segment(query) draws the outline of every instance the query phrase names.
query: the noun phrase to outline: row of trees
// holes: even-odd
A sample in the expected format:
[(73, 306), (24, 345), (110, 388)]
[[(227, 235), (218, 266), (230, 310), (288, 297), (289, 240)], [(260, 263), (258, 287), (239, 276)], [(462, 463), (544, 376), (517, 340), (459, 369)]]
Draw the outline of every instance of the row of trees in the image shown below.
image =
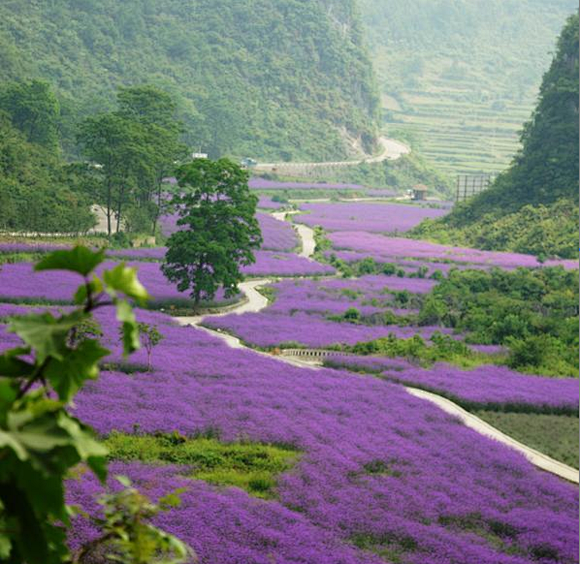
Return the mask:
[(0, 88), (0, 228), (11, 231), (60, 232), (84, 232), (96, 224), (90, 207), (95, 204), (101, 206), (107, 218), (107, 231), (109, 236), (125, 227), (129, 230), (155, 233), (165, 201), (161, 182), (187, 154), (187, 147), (180, 142), (181, 124), (175, 117), (177, 106), (169, 94), (150, 86), (138, 86), (119, 89), (117, 110), (86, 118), (78, 127), (77, 135), (78, 149), (85, 162), (66, 163), (61, 153), (59, 139), (61, 119), (59, 102), (47, 83), (36, 80), (7, 84)]
[(164, 206), (163, 179), (171, 173), (177, 162), (187, 154), (187, 148), (180, 142), (181, 126), (175, 117), (176, 105), (168, 94), (150, 85), (120, 89), (118, 95), (118, 107), (116, 111), (87, 118), (80, 126), (78, 139), (82, 154), (89, 159), (89, 163), (81, 165), (77, 169), (94, 201), (103, 207), (107, 220), (107, 231), (110, 236), (113, 231), (120, 233), (124, 219), (130, 230), (144, 231), (148, 227), (154, 233)]

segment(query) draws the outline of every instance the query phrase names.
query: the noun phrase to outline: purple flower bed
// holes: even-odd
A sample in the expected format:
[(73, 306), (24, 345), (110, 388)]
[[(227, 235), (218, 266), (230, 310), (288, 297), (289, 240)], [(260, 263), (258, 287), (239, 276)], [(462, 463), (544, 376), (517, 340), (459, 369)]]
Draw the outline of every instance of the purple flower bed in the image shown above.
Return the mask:
[[(187, 436), (210, 430), (218, 431), (223, 441), (245, 440), (290, 444), (304, 452), (296, 467), (278, 478), (278, 500), (264, 502), (234, 488), (221, 489), (181, 477), (179, 468), (113, 463), (112, 474), (126, 474), (153, 499), (180, 486), (187, 486), (180, 506), (161, 516), (158, 523), (193, 546), (204, 563), (236, 564), (282, 562), (286, 564), (379, 564), (384, 561), (367, 551), (359, 551), (349, 542), (364, 537), (397, 553), (402, 564), (521, 564), (576, 563), (578, 550), (578, 489), (534, 468), (519, 454), (466, 428), (428, 402), (412, 397), (396, 384), (335, 370), (305, 370), (245, 351), (231, 349), (212, 336), (190, 327), (176, 327), (166, 315), (138, 310), (138, 320), (157, 324), (165, 338), (153, 352), (153, 372), (129, 375), (107, 371), (77, 396), (75, 412), (103, 435), (115, 430), (128, 433), (179, 432)], [(89, 473), (80, 481), (72, 480), (68, 486), (69, 502), (96, 512), (94, 496), (101, 489)], [(105, 330), (105, 341), (119, 360), (121, 355), (113, 312), (108, 309), (97, 314)], [(95, 531), (80, 517), (76, 519), (71, 541), (76, 546), (95, 535)], [(141, 350), (130, 362), (145, 362), (145, 353)], [(460, 527), (463, 520), (472, 523), (477, 518), (476, 526)], [(537, 560), (540, 551), (553, 557)]]
[(298, 238), (291, 224), (287, 222), (277, 220), (269, 214), (258, 213), (257, 218), (259, 222), (263, 239), (262, 250), (285, 251), (291, 251), (298, 246)]
[[(324, 256), (328, 259), (334, 258), (339, 259), (347, 263), (352, 263), (359, 262), (371, 256), (377, 263), (382, 264), (388, 263), (393, 264), (405, 271), (408, 274), (415, 273), (421, 268), (427, 268), (426, 276), (429, 276), (438, 270), (443, 274), (447, 274), (452, 269), (457, 269), (461, 270), (470, 269), (490, 269), (493, 265), (471, 264), (464, 264), (457, 262), (444, 262), (424, 261), (410, 260), (400, 257), (381, 255), (374, 253), (370, 255), (366, 253), (354, 251), (333, 251), (324, 251)], [(504, 267), (507, 271), (516, 267)]]
[(242, 269), (247, 276), (278, 276), (283, 277), (304, 276), (327, 275), (335, 273), (335, 269), (329, 265), (320, 263), (301, 257), (292, 253), (288, 253), (268, 251), (259, 251), (255, 253), (256, 259), (256, 263)]
[(107, 256), (118, 259), (137, 260), (144, 260), (163, 261), (167, 251), (167, 247), (153, 247), (151, 248), (139, 248), (119, 249), (107, 250)]
[[(57, 271), (34, 272), (32, 263), (17, 263), (4, 266), (0, 270), (0, 300), (14, 300), (48, 302), (70, 302), (75, 290), (81, 282), (81, 278), (73, 273)], [(154, 302), (189, 301), (189, 295), (178, 291), (176, 287), (166, 279), (161, 271), (160, 264), (155, 262), (136, 262), (127, 264), (138, 268), (140, 279), (147, 288)], [(107, 261), (99, 269), (99, 271), (112, 268), (118, 263)], [(224, 301), (223, 293), (219, 292), (214, 301), (219, 302)]]
[[(266, 314), (291, 315), (298, 312), (338, 315), (344, 314), (349, 308), (356, 308), (364, 315), (369, 315), (387, 310), (407, 315), (411, 310), (396, 310), (387, 305), (392, 298), (388, 290), (406, 290), (418, 293), (428, 292), (436, 283), (430, 280), (404, 279), (377, 275), (375, 276), (366, 276), (356, 279), (334, 279), (317, 281), (307, 280), (284, 281), (272, 286), (276, 291), (276, 299), (273, 304), (268, 307)], [(380, 305), (372, 305), (371, 300), (380, 300)]]
[(553, 260), (540, 263), (535, 256), (512, 253), (508, 253), (453, 247), (410, 239), (385, 237), (381, 235), (359, 231), (342, 231), (328, 234), (333, 246), (336, 250), (351, 250), (374, 258), (382, 262), (389, 262), (395, 258), (411, 258), (431, 260), (448, 260), (490, 266), (505, 267), (503, 268), (554, 266), (561, 265), (568, 269), (578, 269), (578, 261), (570, 260)]
[(301, 204), (300, 209), (309, 213), (295, 216), (294, 220), (312, 227), (320, 226), (329, 231), (342, 231), (389, 232), (405, 232), (411, 229), (427, 218), (431, 219), (440, 217), (446, 214), (446, 210), (424, 208), (419, 206), (390, 204), (350, 203), (316, 203), (312, 204)]
[(355, 184), (341, 183), (326, 183), (304, 182), (282, 182), (270, 180), (259, 177), (250, 178), (249, 185), (250, 188), (256, 190), (342, 190), (364, 190), (364, 186)]
[(30, 242), (32, 243), (0, 243), (0, 254), (32, 253), (46, 253), (69, 248), (69, 246), (60, 244), (42, 243)]
[[(262, 246), (262, 250), (290, 251), (298, 245), (298, 240), (295, 231), (289, 223), (276, 220), (268, 214), (258, 213), (256, 216), (259, 222), (264, 241)], [(178, 229), (177, 222), (178, 216), (174, 214), (161, 217), (161, 228), (164, 235), (169, 236)]]
[[(296, 467), (278, 480), (278, 500), (266, 502), (252, 499), (237, 489), (218, 490), (192, 481), (181, 506), (162, 518), (161, 524), (193, 545), (204, 561), (231, 564), (282, 562), (286, 563), (379, 564), (382, 560), (345, 543), (364, 536), (393, 550), (400, 549), (400, 561), (406, 564), (533, 564), (540, 550), (555, 555), (540, 562), (578, 562), (578, 489), (532, 467), (523, 457), (461, 425), (433, 405), (408, 395), (401, 387), (377, 379), (331, 370), (304, 370), (247, 352), (230, 349), (213, 337), (192, 328), (180, 328), (163, 324), (163, 316), (156, 316), (166, 338), (153, 354), (154, 373), (128, 375), (107, 372), (78, 396), (76, 412), (103, 434), (116, 430), (131, 433), (137, 424), (143, 433), (178, 431), (189, 436), (210, 429), (219, 430), (223, 440), (246, 440), (291, 444), (305, 453)], [(183, 484), (175, 469), (119, 465), (113, 470), (128, 474), (154, 495)], [(93, 481), (70, 485), (70, 502), (91, 506), (88, 498), (96, 489)], [(92, 532), (79, 525), (74, 536), (78, 543)], [(478, 526), (461, 530), (461, 521), (475, 519)], [(374, 474), (368, 468), (378, 467), (385, 470)]]
[(497, 407), (504, 407), (512, 410), (520, 408), (533, 408), (538, 411), (577, 412), (579, 401), (579, 384), (576, 378), (555, 379), (521, 374), (502, 366), (486, 365), (467, 371), (444, 364), (437, 364), (428, 370), (414, 368), (397, 373), (385, 372), (384, 377), (398, 382), (435, 392), (467, 405), (484, 408)]
[(278, 202), (273, 201), (270, 197), (264, 196), (260, 196), (258, 204), (258, 209), (277, 210), (283, 208), (286, 204)]
[(263, 348), (270, 348), (284, 345), (297, 344), (312, 348), (323, 348), (338, 344), (351, 345), (361, 342), (371, 341), (392, 334), (399, 338), (409, 338), (417, 334), (429, 339), (435, 331), (447, 332), (447, 330), (436, 327), (424, 327), (368, 326), (345, 323), (330, 322), (323, 318), (301, 312), (298, 312), (291, 316), (278, 315), (265, 313), (250, 313), (239, 315), (229, 315), (204, 321), (204, 325), (216, 329), (220, 329), (233, 333), (245, 342)]

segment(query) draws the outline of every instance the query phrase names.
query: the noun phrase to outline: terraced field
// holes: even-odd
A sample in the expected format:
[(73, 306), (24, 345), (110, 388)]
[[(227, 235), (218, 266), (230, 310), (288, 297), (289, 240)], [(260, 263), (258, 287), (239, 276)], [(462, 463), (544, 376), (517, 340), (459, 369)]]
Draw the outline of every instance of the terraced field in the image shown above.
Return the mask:
[(451, 175), (478, 173), (498, 173), (506, 167), (519, 148), (519, 133), (532, 112), (532, 100), (527, 100), (523, 104), (505, 103), (498, 106), (486, 101), (476, 102), (462, 101), (471, 93), (467, 83), (464, 89), (443, 88), (421, 93), (414, 91), (400, 95), (399, 111), (393, 109), (386, 112), (386, 125), (391, 132), (402, 132), (404, 136), (413, 138), (419, 146), (422, 154), (442, 171)]

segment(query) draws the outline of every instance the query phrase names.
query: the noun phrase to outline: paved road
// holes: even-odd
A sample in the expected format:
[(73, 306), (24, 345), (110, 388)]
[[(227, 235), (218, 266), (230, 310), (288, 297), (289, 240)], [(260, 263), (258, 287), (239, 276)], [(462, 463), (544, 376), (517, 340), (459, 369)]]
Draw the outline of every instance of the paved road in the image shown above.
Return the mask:
[(410, 148), (402, 142), (391, 139), (382, 136), (379, 140), (382, 149), (379, 155), (356, 160), (342, 161), (316, 162), (304, 162), (300, 163), (296, 162), (264, 163), (260, 163), (254, 167), (255, 171), (266, 172), (297, 173), (315, 169), (336, 168), (355, 166), (365, 163), (379, 163), (388, 160), (397, 160), (402, 156), (411, 152)]
[[(503, 444), (523, 454), (532, 464), (541, 469), (574, 483), (579, 483), (579, 472), (573, 468), (553, 459), (548, 456), (525, 445), (510, 437), (451, 401), (435, 394), (411, 387), (404, 387), (411, 395), (434, 404), (450, 415), (458, 418), (467, 426), (479, 433)], [(290, 365), (317, 370), (321, 368), (320, 360), (309, 361), (295, 357), (273, 355), (246, 347), (238, 338), (222, 331), (209, 329), (199, 326), (203, 319), (232, 314), (240, 314), (250, 312), (259, 312), (268, 306), (268, 299), (258, 292), (258, 288), (265, 286), (274, 282), (271, 278), (244, 282), (240, 286), (240, 291), (246, 295), (247, 300), (239, 306), (226, 312), (201, 316), (175, 318), (182, 325), (193, 325), (211, 334), (220, 338), (229, 346), (236, 349), (246, 349)], [(310, 257), (314, 251), (313, 245), (313, 232), (303, 240), (303, 247), (302, 256)], [(288, 213), (280, 212), (273, 215), (279, 220), (284, 221)]]

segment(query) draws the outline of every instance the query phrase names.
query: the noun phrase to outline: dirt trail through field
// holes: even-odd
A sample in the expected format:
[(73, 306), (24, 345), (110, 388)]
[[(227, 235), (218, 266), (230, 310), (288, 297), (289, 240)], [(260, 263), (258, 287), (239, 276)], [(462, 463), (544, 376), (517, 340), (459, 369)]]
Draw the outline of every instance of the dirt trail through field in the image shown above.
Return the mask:
[[(459, 419), (462, 423), (479, 433), (503, 444), (519, 452), (530, 462), (537, 467), (574, 483), (579, 484), (579, 471), (558, 461), (515, 440), (451, 401), (433, 393), (410, 387), (404, 387), (411, 395), (434, 404), (448, 414)], [(229, 346), (236, 349), (245, 349), (290, 365), (316, 370), (321, 369), (321, 363), (317, 361), (310, 361), (288, 356), (274, 355), (247, 347), (240, 339), (223, 331), (210, 329), (200, 325), (203, 320), (212, 317), (261, 311), (268, 306), (268, 299), (257, 290), (276, 281), (272, 279), (262, 279), (243, 282), (240, 286), (240, 291), (246, 296), (247, 300), (239, 306), (226, 312), (193, 317), (179, 317), (175, 319), (182, 325), (193, 325), (206, 332), (221, 339)], [(311, 259), (315, 249), (314, 232), (305, 225), (303, 230), (297, 229), (302, 239), (302, 251), (299, 255)], [(287, 216), (297, 212), (281, 212), (273, 214), (275, 218), (281, 221), (285, 221)]]

